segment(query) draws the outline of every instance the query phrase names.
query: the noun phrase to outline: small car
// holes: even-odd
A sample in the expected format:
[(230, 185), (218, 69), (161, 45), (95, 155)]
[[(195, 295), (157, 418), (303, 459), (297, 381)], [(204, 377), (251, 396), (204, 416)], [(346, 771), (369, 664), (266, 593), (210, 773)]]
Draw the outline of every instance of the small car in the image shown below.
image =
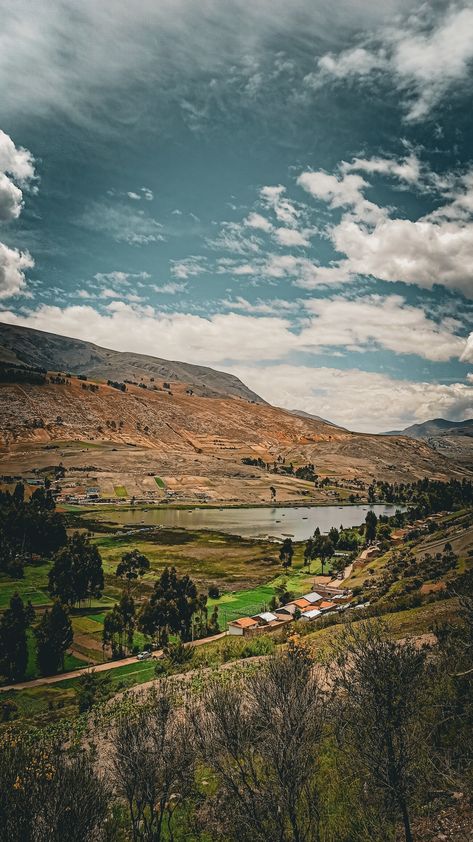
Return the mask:
[(152, 653), (151, 652), (146, 650), (139, 653), (138, 654), (136, 659), (140, 661), (148, 659), (152, 657)]

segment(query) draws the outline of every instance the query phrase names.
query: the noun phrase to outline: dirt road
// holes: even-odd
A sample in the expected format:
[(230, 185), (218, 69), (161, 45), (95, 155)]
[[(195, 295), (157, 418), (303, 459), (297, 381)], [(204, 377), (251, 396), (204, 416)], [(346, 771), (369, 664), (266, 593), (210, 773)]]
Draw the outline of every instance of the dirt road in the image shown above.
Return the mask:
[[(5, 685), (0, 687), (0, 692), (5, 692), (13, 689), (17, 690), (58, 683), (62, 681), (75, 678), (92, 670), (95, 672), (102, 672), (115, 669), (119, 667), (134, 663), (138, 663), (136, 655), (122, 659), (108, 662), (95, 665), (91, 664), (86, 667), (72, 671), (50, 676)], [(226, 631), (219, 634), (190, 642), (185, 645), (195, 647), (207, 644), (220, 639), (226, 636)], [(153, 653), (154, 659), (159, 657), (164, 653), (160, 650)]]

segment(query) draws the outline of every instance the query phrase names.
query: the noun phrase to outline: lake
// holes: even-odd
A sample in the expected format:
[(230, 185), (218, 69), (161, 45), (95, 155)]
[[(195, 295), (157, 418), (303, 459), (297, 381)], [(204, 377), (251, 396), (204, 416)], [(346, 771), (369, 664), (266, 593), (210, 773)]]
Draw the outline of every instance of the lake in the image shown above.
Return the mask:
[(96, 513), (97, 520), (115, 522), (121, 525), (132, 527), (159, 525), (166, 527), (198, 530), (203, 529), (225, 532), (247, 538), (274, 538), (280, 540), (288, 536), (297, 541), (305, 540), (311, 536), (317, 526), (325, 534), (333, 526), (338, 528), (342, 523), (344, 527), (357, 526), (365, 520), (367, 511), (371, 508), (378, 517), (383, 514), (393, 515), (398, 507), (391, 505), (356, 505), (352, 506), (342, 506), (222, 508), (159, 509), (155, 508), (120, 511), (103, 511)]

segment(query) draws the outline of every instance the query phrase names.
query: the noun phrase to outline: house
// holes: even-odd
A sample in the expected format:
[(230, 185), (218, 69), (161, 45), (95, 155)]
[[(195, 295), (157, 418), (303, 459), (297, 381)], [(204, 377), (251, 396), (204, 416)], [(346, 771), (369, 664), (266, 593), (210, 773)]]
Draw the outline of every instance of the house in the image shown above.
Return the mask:
[(307, 601), (312, 605), (318, 602), (323, 599), (323, 596), (317, 592), (314, 591), (307, 594), (304, 594), (302, 598)]
[(317, 604), (317, 608), (323, 613), (327, 613), (331, 611), (333, 611), (337, 609), (337, 607), (336, 603), (327, 600), (323, 600), (323, 601)]
[(304, 612), (303, 612), (300, 619), (306, 621), (312, 621), (316, 619), (322, 615), (322, 611), (316, 608), (312, 608)]
[(258, 621), (252, 617), (245, 617), (229, 622), (228, 627), (228, 635), (244, 635), (256, 630), (259, 625)]
[(257, 621), (259, 625), (268, 625), (281, 620), (275, 613), (269, 612), (263, 612), (251, 618)]
[(303, 611), (312, 607), (311, 603), (306, 597), (302, 597), (292, 601), (294, 602), (290, 603), (295, 606), (295, 610)]

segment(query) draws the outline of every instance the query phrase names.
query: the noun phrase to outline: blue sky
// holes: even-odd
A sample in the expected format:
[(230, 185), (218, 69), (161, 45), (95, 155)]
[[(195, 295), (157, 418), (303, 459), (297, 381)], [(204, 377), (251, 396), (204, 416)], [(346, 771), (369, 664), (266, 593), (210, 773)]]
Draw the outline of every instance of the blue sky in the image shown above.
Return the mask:
[(383, 431), (439, 415), (458, 420), (473, 415), (473, 214), (473, 3), (360, 2), (308, 0), (182, 0), (125, 2), (54, 0), (41, 6), (32, 0), (0, 1), (0, 319), (85, 339), (114, 348), (204, 364), (234, 372), (270, 402), (319, 414), (354, 430)]

